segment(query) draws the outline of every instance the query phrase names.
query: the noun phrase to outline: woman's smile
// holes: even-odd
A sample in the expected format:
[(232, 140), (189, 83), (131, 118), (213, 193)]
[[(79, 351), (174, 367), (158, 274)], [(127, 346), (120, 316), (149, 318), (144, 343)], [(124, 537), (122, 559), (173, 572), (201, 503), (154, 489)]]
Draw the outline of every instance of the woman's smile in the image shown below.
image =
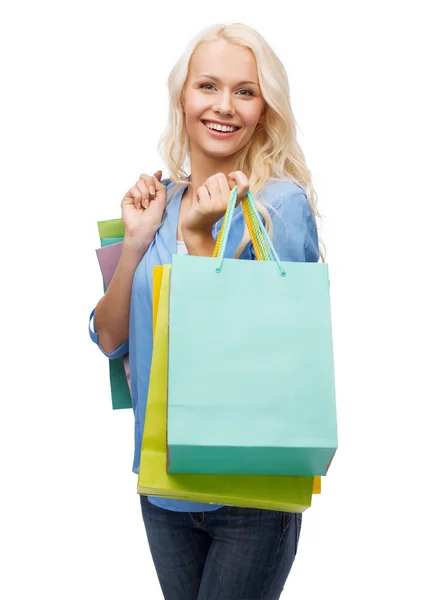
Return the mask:
[[(221, 126), (217, 124), (210, 121), (201, 121), (205, 128), (211, 136), (220, 139), (227, 139), (231, 137), (242, 128), (237, 128), (232, 131), (230, 126)], [(227, 129), (226, 131), (220, 130), (220, 127)]]

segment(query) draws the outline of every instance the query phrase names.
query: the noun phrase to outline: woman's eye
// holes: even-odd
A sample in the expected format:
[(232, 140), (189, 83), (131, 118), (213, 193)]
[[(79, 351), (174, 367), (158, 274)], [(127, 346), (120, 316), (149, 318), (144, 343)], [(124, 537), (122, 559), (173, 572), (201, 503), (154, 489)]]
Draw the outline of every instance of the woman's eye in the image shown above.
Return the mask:
[[(200, 88), (203, 89), (212, 88), (214, 87), (213, 84), (208, 84), (201, 84)], [(242, 92), (247, 92), (246, 96), (254, 96), (254, 93), (249, 90), (245, 89), (243, 89), (239, 91)], [(243, 95), (245, 94), (240, 93), (239, 95)]]

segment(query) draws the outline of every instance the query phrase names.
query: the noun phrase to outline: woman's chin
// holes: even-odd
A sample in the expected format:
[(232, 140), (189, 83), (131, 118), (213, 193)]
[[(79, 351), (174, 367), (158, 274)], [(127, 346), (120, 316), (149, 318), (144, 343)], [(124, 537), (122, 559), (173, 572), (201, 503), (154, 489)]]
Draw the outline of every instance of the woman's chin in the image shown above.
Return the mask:
[(224, 157), (229, 156), (237, 151), (237, 144), (221, 145), (216, 143), (210, 144), (212, 143), (205, 143), (200, 146), (204, 154), (211, 156)]

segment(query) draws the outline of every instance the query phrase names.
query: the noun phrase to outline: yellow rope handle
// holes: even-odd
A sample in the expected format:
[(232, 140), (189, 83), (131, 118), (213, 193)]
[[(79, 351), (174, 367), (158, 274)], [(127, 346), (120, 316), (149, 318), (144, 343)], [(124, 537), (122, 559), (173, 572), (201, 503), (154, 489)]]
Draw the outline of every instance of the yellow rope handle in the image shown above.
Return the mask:
[[(271, 258), (258, 224), (257, 224), (256, 219), (253, 213), (250, 209), (250, 201), (248, 195), (242, 201), (242, 207), (245, 223), (250, 235), (257, 259), (260, 260), (271, 260)], [(225, 217), (223, 223), (218, 235), (212, 257), (218, 257), (225, 233), (225, 228), (227, 221)]]
[(258, 260), (263, 260), (262, 254), (257, 238), (256, 233), (251, 217), (248, 205), (245, 203), (243, 203), (242, 206), (245, 222), (249, 232), (254, 249)]
[(216, 242), (212, 257), (216, 258), (217, 256), (218, 258), (219, 250), (223, 236), (224, 230), (225, 220), (225, 218), (221, 229), (219, 232)]

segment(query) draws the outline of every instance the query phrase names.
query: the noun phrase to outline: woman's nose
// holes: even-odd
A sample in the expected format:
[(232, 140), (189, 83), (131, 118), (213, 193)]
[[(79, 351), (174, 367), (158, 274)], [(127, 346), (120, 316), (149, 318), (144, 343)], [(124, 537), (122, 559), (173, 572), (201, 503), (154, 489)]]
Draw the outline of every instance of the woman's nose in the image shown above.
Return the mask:
[(222, 94), (221, 94), (213, 108), (217, 112), (222, 114), (226, 114), (233, 115), (234, 113), (234, 108), (230, 92), (226, 91)]

